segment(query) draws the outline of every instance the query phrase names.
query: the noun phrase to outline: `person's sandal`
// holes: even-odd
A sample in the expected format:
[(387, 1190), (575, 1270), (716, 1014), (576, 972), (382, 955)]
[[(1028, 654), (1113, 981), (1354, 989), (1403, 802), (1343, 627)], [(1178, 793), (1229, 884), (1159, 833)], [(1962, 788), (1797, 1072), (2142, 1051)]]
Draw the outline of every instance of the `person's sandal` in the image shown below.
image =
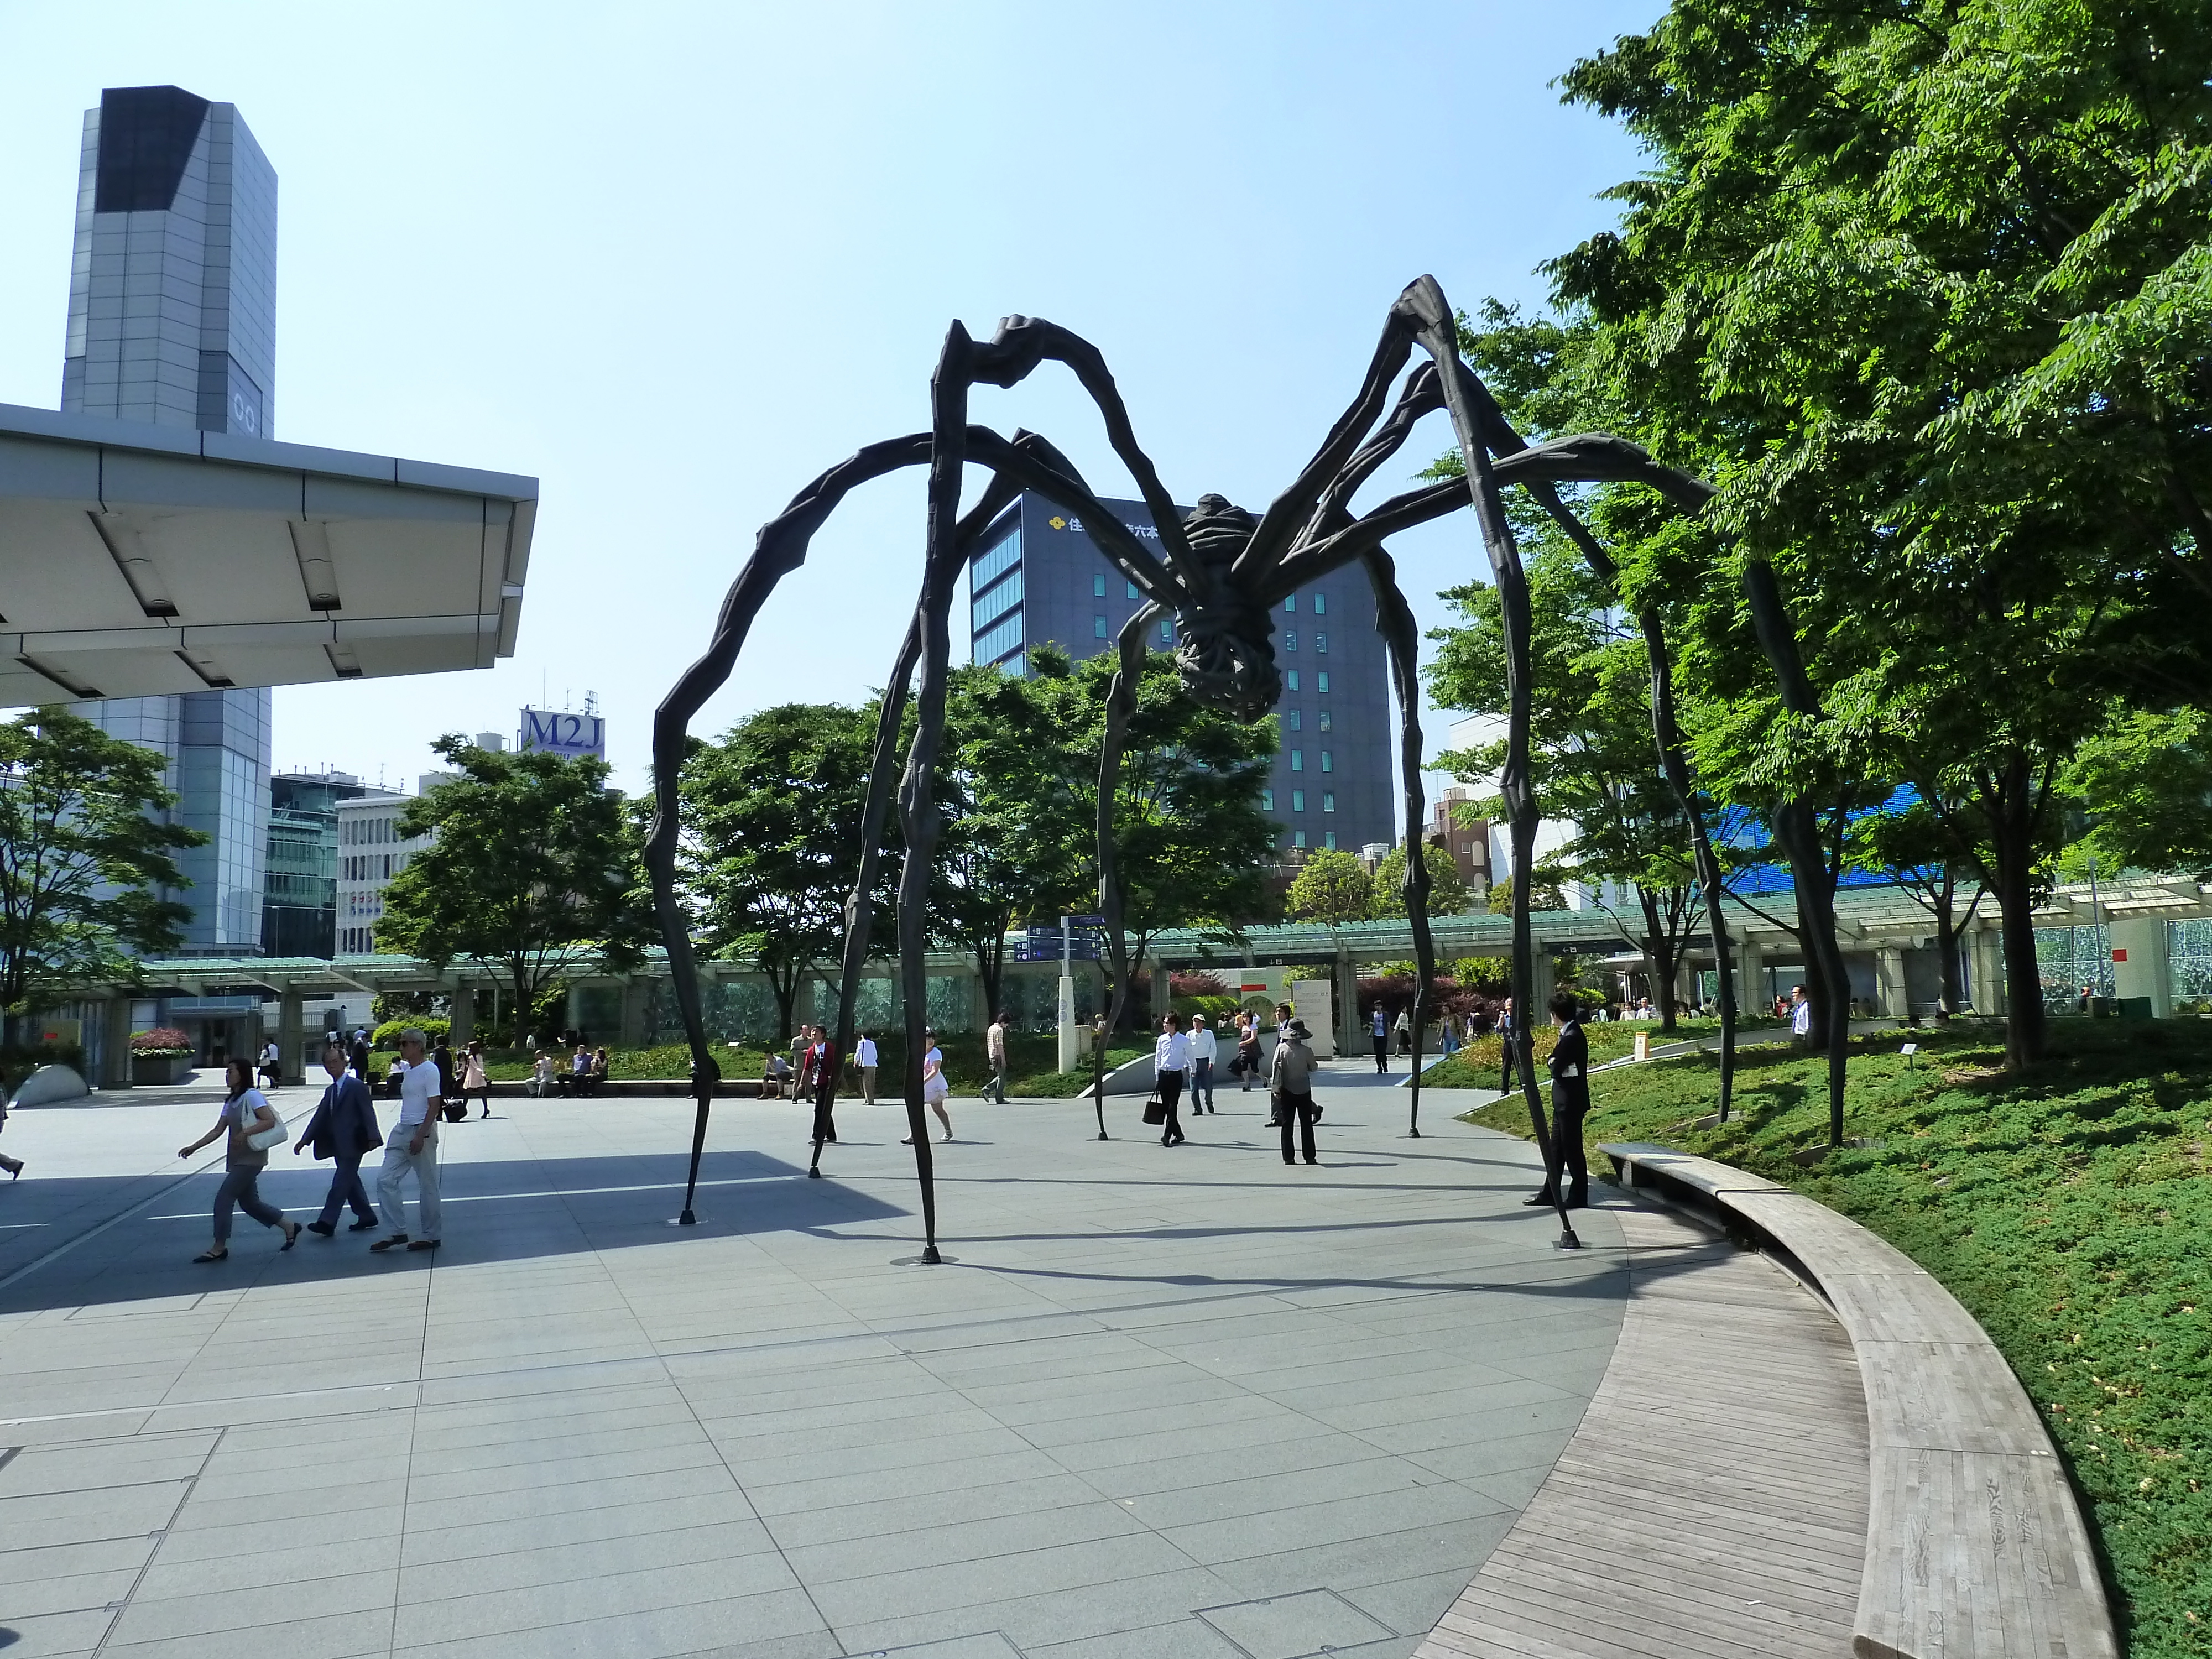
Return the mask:
[(284, 1224), (287, 1230), (285, 1242), (280, 1249), (283, 1251), (288, 1251), (294, 1247), (302, 1230), (302, 1224), (288, 1220)]
[(195, 1263), (210, 1263), (222, 1261), (227, 1259), (228, 1250), (225, 1249), (211, 1249), (197, 1256), (192, 1259)]

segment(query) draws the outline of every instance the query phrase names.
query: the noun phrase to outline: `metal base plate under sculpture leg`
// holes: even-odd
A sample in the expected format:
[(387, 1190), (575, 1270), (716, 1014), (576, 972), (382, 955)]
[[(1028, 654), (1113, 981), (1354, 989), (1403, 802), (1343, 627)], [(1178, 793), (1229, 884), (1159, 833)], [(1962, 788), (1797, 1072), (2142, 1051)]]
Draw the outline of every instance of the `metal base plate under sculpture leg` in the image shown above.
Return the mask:
[(1583, 1245), (1575, 1231), (1571, 1227), (1565, 1230), (1554, 1244), (1555, 1249), (1565, 1251), (1582, 1249)]
[(927, 1245), (920, 1255), (893, 1258), (890, 1265), (902, 1267), (913, 1267), (957, 1263), (958, 1258), (942, 1255), (935, 1245)]

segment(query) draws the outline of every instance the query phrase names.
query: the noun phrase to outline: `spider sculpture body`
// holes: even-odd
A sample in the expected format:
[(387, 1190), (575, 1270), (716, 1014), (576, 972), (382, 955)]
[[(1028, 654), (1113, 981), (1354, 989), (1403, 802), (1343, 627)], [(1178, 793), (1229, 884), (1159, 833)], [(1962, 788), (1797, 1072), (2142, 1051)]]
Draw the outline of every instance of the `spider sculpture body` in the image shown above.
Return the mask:
[[(1560, 483), (1641, 483), (1693, 513), (1712, 492), (1621, 439), (1589, 434), (1532, 447), (1522, 441), (1458, 350), (1454, 315), (1433, 278), (1420, 277), (1396, 300), (1359, 392), (1296, 480), (1258, 516), (1211, 494), (1184, 520), (1140, 447), (1101, 354), (1085, 340), (1043, 319), (1012, 317), (985, 343), (951, 325), (932, 384), (932, 428), (868, 447), (817, 478), (763, 530), (723, 604), (712, 643), (662, 702), (653, 727), (657, 811), (647, 859), (695, 1070), (694, 1186), (718, 1068), (706, 1041), (686, 917), (676, 896), (677, 778), (690, 719), (728, 676), (757, 611), (848, 491), (907, 465), (929, 469), (926, 550), (919, 604), (885, 690), (862, 829), (860, 874), (848, 905), (836, 1052), (850, 1048), (854, 995), (868, 937), (875, 860), (892, 793), (905, 701), (919, 665), (915, 726), (896, 790), (907, 852), (898, 890), (898, 941), (907, 1034), (904, 1090), (922, 1197), (926, 1261), (937, 1260), (932, 1152), (923, 1121), (924, 899), (938, 826), (931, 782), (943, 726), (953, 585), (988, 525), (1025, 488), (1082, 519), (1146, 602), (1122, 629), (1100, 769), (1100, 903), (1116, 980), (1111, 1024), (1118, 1024), (1130, 976), (1110, 820), (1127, 722), (1150, 629), (1164, 612), (1175, 616), (1179, 676), (1193, 697), (1243, 720), (1270, 713), (1282, 690), (1271, 633), (1285, 594), (1353, 562), (1367, 572), (1388, 647), (1401, 718), (1406, 846), (1423, 845), (1416, 627), (1384, 544), (1389, 535), (1471, 505), (1501, 598), (1510, 697), (1508, 756), (1501, 778), (1516, 871), (1528, 868), (1538, 816), (1529, 785), (1528, 592), (1500, 492), (1524, 487), (1607, 576), (1611, 561), (1555, 493)], [(1110, 442), (1150, 508), (1162, 550), (1157, 557), (1101, 505), (1071, 463), (1037, 434), (1018, 430), (1012, 439), (968, 422), (969, 392), (978, 382), (1011, 387), (1049, 360), (1073, 370), (1100, 411)], [(1348, 506), (1355, 492), (1402, 447), (1422, 416), (1448, 412), (1466, 474), (1401, 495), (1358, 516)], [(1530, 1060), (1534, 972), (1526, 884), (1515, 883), (1511, 980), (1522, 1084), (1559, 1207), (1562, 1246), (1576, 1243)], [(1409, 1132), (1418, 1136), (1421, 1039), (1434, 968), (1423, 858), (1408, 856), (1403, 891), (1418, 965)], [(1655, 734), (1665, 769), (1698, 830), (1701, 871), (1712, 866), (1673, 726), (1665, 649), (1654, 617), (1645, 627), (1653, 659)], [(836, 1078), (833, 1066), (817, 1092), (814, 1168), (817, 1173)], [(959, 501), (969, 465), (989, 475), (979, 500), (963, 514)], [(1102, 1088), (1096, 1091), (1100, 1138), (1105, 1138)], [(1425, 360), (1400, 379), (1418, 347)]]

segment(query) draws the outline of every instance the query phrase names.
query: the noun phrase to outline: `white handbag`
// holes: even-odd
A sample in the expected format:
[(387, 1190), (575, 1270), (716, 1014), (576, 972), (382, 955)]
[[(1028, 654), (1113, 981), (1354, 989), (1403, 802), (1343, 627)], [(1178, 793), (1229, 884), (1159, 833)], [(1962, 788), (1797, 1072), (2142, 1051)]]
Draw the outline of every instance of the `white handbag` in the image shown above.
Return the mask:
[(289, 1137), (289, 1130), (279, 1115), (276, 1121), (267, 1128), (246, 1133), (243, 1137), (246, 1146), (255, 1151), (268, 1152), (283, 1145)]

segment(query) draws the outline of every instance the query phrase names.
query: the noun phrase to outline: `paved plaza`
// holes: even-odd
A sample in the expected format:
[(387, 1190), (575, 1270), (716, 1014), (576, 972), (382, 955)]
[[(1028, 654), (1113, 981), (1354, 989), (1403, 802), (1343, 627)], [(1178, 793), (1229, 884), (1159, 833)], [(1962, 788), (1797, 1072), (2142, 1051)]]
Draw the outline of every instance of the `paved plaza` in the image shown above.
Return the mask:
[[(1218, 1659), (1410, 1655), (1515, 1522), (1575, 1431), (1612, 1358), (1626, 1285), (1616, 1216), (1590, 1212), (1582, 1254), (1556, 1253), (1550, 1213), (1526, 1209), (1534, 1149), (1449, 1120), (1468, 1101), (1429, 1096), (1422, 1139), (1404, 1139), (1405, 1093), (1348, 1063), (1324, 1074), (1322, 1168), (1285, 1168), (1263, 1125), (1263, 1095), (1231, 1093), (1171, 1152), (1140, 1127), (1136, 1099), (1112, 1101), (1103, 1145), (1085, 1102), (952, 1103), (958, 1142), (937, 1148), (943, 1267), (910, 1267), (920, 1230), (902, 1109), (843, 1104), (823, 1182), (805, 1180), (805, 1111), (788, 1103), (720, 1103), (708, 1138), (696, 1229), (675, 1230), (691, 1118), (688, 1101), (514, 1102), (445, 1133), (446, 1245), (436, 1255), (370, 1256), (364, 1235), (281, 1242), (243, 1217), (227, 1264), (195, 1266), (220, 1165), (174, 1159), (214, 1117), (214, 1091), (124, 1094), (102, 1105), (22, 1112), (6, 1133), (30, 1170), (0, 1201), (0, 1653), (30, 1656), (724, 1656), (801, 1659), (893, 1652), (935, 1659)], [(329, 1168), (278, 1152), (264, 1195), (307, 1219)], [(296, 1129), (316, 1096), (296, 1088), (275, 1097)]]

